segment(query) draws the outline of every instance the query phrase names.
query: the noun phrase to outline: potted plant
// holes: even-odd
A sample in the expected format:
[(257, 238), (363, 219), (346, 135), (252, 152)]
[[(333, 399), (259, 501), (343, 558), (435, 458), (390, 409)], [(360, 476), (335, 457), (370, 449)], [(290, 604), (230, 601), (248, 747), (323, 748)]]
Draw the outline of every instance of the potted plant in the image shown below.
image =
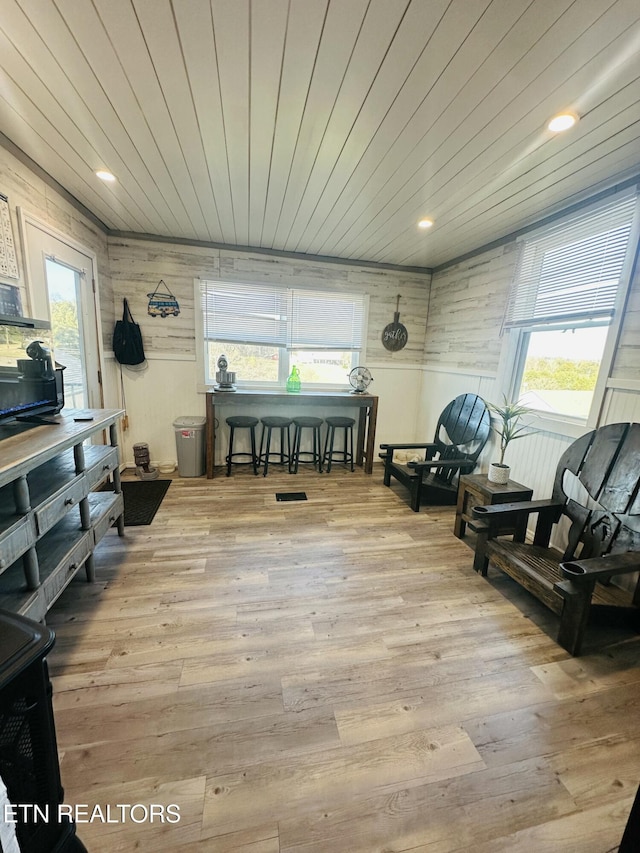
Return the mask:
[(506, 450), (511, 441), (531, 434), (536, 431), (527, 425), (521, 423), (521, 419), (533, 411), (517, 402), (510, 402), (505, 397), (501, 406), (488, 403), (489, 408), (497, 416), (497, 423), (492, 423), (492, 429), (499, 437), (500, 455), (499, 462), (491, 462), (488, 474), (488, 481), (499, 484), (506, 484), (510, 476), (510, 466), (503, 463)]

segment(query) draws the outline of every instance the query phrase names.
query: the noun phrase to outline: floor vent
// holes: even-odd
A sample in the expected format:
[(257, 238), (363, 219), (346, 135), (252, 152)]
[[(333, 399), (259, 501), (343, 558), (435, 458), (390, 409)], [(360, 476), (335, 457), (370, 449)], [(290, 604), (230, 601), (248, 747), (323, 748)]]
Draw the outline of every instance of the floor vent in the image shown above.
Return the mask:
[(276, 493), (276, 501), (282, 502), (283, 501), (306, 501), (307, 497), (305, 492), (283, 492), (279, 493)]

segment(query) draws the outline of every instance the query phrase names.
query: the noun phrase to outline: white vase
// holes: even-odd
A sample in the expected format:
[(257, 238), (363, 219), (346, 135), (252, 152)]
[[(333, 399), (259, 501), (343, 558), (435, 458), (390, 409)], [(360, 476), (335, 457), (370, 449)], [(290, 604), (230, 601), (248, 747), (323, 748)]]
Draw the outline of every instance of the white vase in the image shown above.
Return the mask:
[(499, 463), (491, 463), (489, 468), (488, 477), (489, 482), (505, 485), (508, 481), (510, 476), (510, 467), (507, 465)]

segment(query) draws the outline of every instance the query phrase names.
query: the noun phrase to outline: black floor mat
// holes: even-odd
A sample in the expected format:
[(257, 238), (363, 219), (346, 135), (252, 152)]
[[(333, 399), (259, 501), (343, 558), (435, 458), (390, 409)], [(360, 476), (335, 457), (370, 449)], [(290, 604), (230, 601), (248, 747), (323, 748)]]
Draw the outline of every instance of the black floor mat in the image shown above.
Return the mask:
[(121, 482), (124, 502), (124, 526), (130, 526), (150, 525), (171, 483), (171, 480), (157, 480), (145, 481), (127, 481)]

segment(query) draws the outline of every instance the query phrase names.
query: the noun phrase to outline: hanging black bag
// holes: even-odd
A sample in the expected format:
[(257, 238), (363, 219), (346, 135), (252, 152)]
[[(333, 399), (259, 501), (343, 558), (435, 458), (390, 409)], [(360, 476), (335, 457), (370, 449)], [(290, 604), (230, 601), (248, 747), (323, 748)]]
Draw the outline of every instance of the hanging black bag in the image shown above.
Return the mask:
[(145, 361), (145, 356), (140, 326), (134, 321), (126, 297), (123, 301), (124, 308), (122, 320), (116, 322), (114, 329), (112, 346), (116, 360), (122, 365), (139, 365)]

